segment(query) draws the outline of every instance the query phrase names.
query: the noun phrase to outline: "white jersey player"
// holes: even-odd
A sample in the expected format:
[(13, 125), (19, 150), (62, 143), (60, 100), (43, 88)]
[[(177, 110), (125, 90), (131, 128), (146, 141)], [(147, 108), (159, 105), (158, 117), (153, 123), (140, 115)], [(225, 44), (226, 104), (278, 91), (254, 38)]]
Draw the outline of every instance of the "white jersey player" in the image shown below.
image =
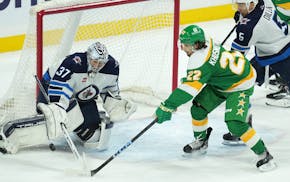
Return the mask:
[[(251, 63), (257, 71), (257, 77), (256, 82), (260, 85), (264, 84), (265, 66), (269, 66), (270, 70), (270, 76), (274, 74), (279, 74), (281, 78), (285, 81), (288, 87), (290, 86), (290, 74), (289, 70), (290, 64), (290, 36), (287, 22), (283, 21), (278, 15), (274, 5), (271, 0), (233, 0), (234, 4), (240, 14), (239, 22), (236, 29), (236, 37), (232, 44), (232, 49), (237, 50), (241, 52), (246, 53), (250, 50), (251, 46), (255, 46), (255, 56), (252, 58)], [(290, 98), (287, 92), (280, 96), (284, 99), (277, 100), (269, 99), (266, 103), (273, 105), (280, 106), (280, 105), (284, 106), (288, 104), (290, 105)], [(229, 141), (238, 140), (238, 138), (233, 136), (229, 133), (224, 135), (224, 140)]]
[[(136, 109), (136, 106), (131, 102), (118, 96), (120, 91), (118, 86), (119, 68), (118, 62), (110, 55), (109, 55), (105, 46), (98, 41), (90, 46), (86, 52), (75, 53), (66, 57), (63, 61), (49, 67), (45, 73), (41, 82), (47, 95), (41, 93), (38, 97), (38, 112), (44, 114), (45, 122), (39, 117), (22, 119), (6, 123), (1, 126), (0, 141), (0, 146), (2, 152), (15, 153), (19, 148), (41, 144), (49, 140), (55, 139), (63, 135), (59, 123), (64, 123), (69, 131), (73, 131), (81, 141), (83, 141), (85, 146), (92, 147), (101, 150), (106, 150), (110, 135), (110, 130), (115, 122), (127, 119)], [(102, 97), (104, 109), (108, 112), (109, 118), (105, 116), (105, 112), (99, 112), (96, 102), (99, 94)], [(48, 95), (49, 99), (49, 104), (45, 98)], [(31, 138), (41, 136), (36, 140)]]
[[(282, 61), (286, 58), (290, 56), (290, 36), (288, 32), (288, 24), (280, 19), (277, 14), (275, 7), (270, 0), (235, 0), (238, 6), (238, 10), (241, 14), (239, 23), (236, 30), (237, 36), (232, 44), (232, 48), (238, 50), (242, 52), (246, 52), (252, 47), (250, 46), (255, 46), (256, 52), (255, 60), (262, 66), (270, 65)], [(247, 10), (251, 5), (255, 7), (250, 11), (244, 11), (243, 7)]]

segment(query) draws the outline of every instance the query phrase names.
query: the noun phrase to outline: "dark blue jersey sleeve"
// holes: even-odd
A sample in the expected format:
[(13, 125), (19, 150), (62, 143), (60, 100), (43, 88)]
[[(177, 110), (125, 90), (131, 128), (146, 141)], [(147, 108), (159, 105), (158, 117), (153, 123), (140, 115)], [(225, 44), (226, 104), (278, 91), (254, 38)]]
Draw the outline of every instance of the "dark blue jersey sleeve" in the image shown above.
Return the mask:
[(248, 51), (252, 45), (251, 44), (251, 40), (253, 40), (253, 31), (262, 16), (264, 9), (264, 2), (262, 1), (258, 1), (260, 2), (256, 5), (255, 9), (246, 16), (241, 19), (237, 26), (236, 31), (236, 37), (233, 42), (232, 45), (232, 49), (237, 50), (244, 53)]
[(77, 53), (70, 55), (65, 58), (56, 70), (54, 74), (52, 72), (51, 75), (52, 77), (49, 83), (48, 92), (49, 97), (51, 102), (59, 102), (62, 100), (63, 105), (67, 105), (62, 107), (64, 107), (64, 108), (69, 105), (68, 104), (70, 99), (73, 94), (74, 90), (71, 84), (70, 80), (73, 74), (78, 73), (86, 73), (88, 68), (87, 67), (87, 62), (86, 53)]

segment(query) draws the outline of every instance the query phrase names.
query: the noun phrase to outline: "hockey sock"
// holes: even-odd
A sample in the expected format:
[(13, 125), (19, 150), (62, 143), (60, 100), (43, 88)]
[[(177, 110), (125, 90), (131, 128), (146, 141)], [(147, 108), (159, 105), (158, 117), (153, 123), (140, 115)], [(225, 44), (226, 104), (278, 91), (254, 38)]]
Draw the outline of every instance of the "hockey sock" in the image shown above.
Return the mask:
[(252, 151), (258, 155), (262, 154), (266, 149), (263, 141), (260, 139), (251, 149)]

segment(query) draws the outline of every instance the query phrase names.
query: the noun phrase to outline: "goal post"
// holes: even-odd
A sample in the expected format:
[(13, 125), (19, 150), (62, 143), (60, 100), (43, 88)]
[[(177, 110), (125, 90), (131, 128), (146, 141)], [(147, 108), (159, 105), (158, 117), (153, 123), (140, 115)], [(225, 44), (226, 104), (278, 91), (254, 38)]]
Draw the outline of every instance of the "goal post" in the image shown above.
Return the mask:
[(6, 120), (22, 117), (26, 117), (35, 113), (36, 84), (33, 75), (37, 74), (40, 79), (49, 65), (57, 63), (61, 61), (68, 55), (75, 52), (85, 52), (88, 46), (94, 42), (99, 41), (105, 44), (109, 52), (120, 64), (120, 71), (119, 84), (121, 91), (121, 95), (128, 92), (131, 99), (150, 103), (154, 101), (148, 98), (154, 98), (162, 99), (170, 93), (172, 89), (177, 87), (178, 73), (178, 49), (177, 45), (179, 32), (179, 14), (180, 4), (179, 0), (120, 0), (108, 1), (86, 0), (54, 0), (45, 2), (33, 7), (30, 12), (30, 19), (23, 49), (17, 69), (10, 88), (7, 93), (0, 101), (0, 123)]

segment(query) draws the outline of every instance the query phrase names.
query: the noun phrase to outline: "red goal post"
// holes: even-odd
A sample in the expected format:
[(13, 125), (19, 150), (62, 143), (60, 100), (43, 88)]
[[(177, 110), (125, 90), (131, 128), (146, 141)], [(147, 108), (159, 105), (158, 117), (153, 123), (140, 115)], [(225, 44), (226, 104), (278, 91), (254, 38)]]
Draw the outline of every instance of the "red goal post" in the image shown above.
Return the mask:
[[(120, 62), (120, 72), (119, 83), (121, 91), (121, 95), (127, 91), (132, 99), (139, 98), (143, 98), (141, 102), (146, 102), (150, 104), (153, 102), (152, 96), (161, 99), (165, 99), (160, 95), (170, 93), (172, 89), (177, 87), (178, 73), (178, 49), (177, 45), (179, 32), (179, 0), (121, 0), (107, 1), (87, 0), (54, 0), (45, 2), (33, 7), (30, 12), (30, 19), (22, 52), (16, 73), (14, 77), (11, 85), (7, 92), (0, 101), (0, 124), (3, 122), (35, 114), (35, 109), (36, 83), (33, 75), (37, 74), (40, 79), (49, 65), (58, 63), (66, 56), (75, 52), (84, 52), (90, 44), (96, 41), (100, 41), (106, 45), (110, 54)], [(135, 94), (138, 92), (142, 92), (150, 97), (145, 97)]]
[[(70, 12), (90, 9), (97, 8), (116, 6), (124, 4), (135, 3), (145, 1), (149, 1), (147, 0), (117, 0), (115, 1), (108, 1), (94, 2), (82, 4), (76, 4), (76, 5), (60, 7), (45, 9), (42, 10), (37, 12), (37, 24), (36, 28), (37, 36), (37, 74), (38, 78), (41, 78), (43, 73), (43, 37), (43, 16), (54, 14)], [(176, 88), (178, 83), (177, 84), (178, 74), (178, 48), (177, 46), (179, 31), (180, 5), (180, 1), (178, 0), (174, 0), (174, 18), (173, 29), (174, 27), (173, 36), (173, 48), (172, 52), (173, 56), (172, 63), (172, 90)]]

